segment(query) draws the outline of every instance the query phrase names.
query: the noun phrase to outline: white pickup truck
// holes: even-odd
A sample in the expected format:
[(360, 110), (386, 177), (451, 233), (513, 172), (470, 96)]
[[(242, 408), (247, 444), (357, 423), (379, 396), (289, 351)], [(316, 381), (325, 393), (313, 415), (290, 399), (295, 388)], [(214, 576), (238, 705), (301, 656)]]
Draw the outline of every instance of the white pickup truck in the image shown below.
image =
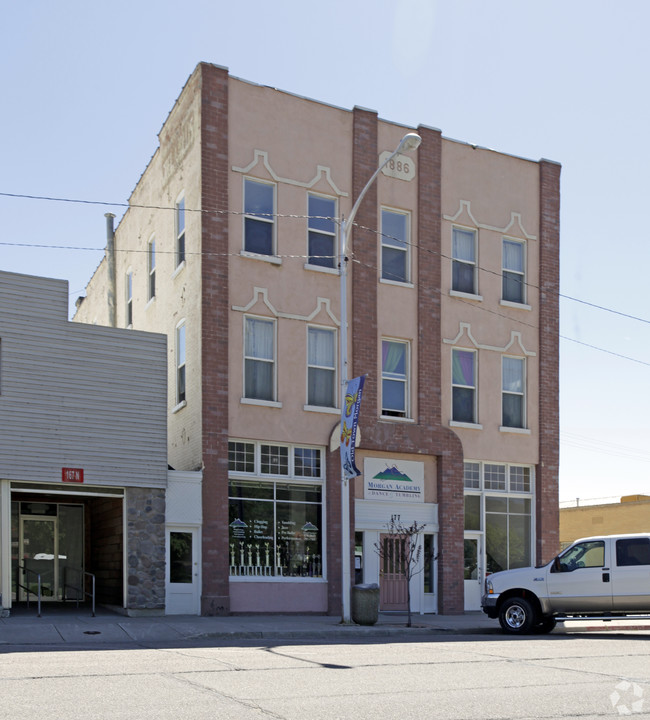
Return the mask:
[(552, 632), (557, 620), (583, 619), (587, 617), (603, 619), (622, 619), (650, 615), (650, 533), (632, 535), (598, 536), (577, 540), (545, 566), (534, 568), (520, 568), (495, 573), (486, 577), (482, 608), (489, 618), (498, 618), (503, 631), (515, 634)]

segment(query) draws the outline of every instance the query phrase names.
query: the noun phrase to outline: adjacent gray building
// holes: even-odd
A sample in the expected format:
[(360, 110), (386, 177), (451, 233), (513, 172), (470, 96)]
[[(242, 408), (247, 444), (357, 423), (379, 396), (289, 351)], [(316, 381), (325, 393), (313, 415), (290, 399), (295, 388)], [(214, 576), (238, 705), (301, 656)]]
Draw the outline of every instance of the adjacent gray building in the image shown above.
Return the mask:
[(165, 528), (168, 479), (167, 452), (167, 337), (153, 333), (68, 322), (68, 282), (0, 271), (0, 594), (2, 611), (7, 612), (16, 601), (35, 600), (39, 581), (43, 602), (85, 597), (95, 581), (97, 603), (118, 607), (128, 613), (165, 612)]

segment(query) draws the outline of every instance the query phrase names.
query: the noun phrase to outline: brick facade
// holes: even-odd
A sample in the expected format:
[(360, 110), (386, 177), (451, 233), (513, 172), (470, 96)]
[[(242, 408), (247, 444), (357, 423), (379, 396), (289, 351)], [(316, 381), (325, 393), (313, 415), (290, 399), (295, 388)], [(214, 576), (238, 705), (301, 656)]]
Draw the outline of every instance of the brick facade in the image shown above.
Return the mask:
[(222, 211), (228, 208), (228, 72), (215, 66), (201, 65), (201, 199), (202, 216), (201, 307), (201, 332), (203, 475), (202, 495), (203, 513), (202, 541), (203, 559), (201, 611), (203, 615), (229, 614), (228, 519), (228, 299), (228, 214)]
[(541, 564), (549, 561), (559, 551), (559, 515), (558, 492), (559, 454), (559, 234), (560, 208), (560, 166), (556, 163), (543, 160), (539, 163), (540, 181), (540, 275), (539, 328), (540, 363), (539, 402), (539, 462), (536, 474), (537, 563)]

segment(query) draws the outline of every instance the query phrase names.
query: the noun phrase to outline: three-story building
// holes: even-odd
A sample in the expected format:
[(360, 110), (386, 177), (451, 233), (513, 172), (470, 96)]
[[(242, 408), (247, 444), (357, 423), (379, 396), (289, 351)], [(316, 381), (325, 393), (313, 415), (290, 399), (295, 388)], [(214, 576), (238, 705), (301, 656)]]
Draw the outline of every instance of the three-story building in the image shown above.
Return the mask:
[(557, 550), (558, 397), (559, 165), (548, 161), (534, 162), (444, 138), (440, 131), (423, 125), (409, 129), (362, 108), (346, 110), (238, 79), (219, 66), (201, 63), (195, 69), (161, 129), (158, 148), (131, 195), (130, 206), (113, 235), (110, 216), (107, 255), (90, 282), (74, 319), (163, 332), (168, 336), (168, 429), (170, 465), (179, 470), (202, 470), (201, 612), (339, 612), (341, 603), (341, 492), (339, 446), (341, 405), (339, 227), (372, 174), (406, 132), (416, 130), (423, 140), (417, 153), (396, 156), (381, 172), (358, 210), (350, 242), (348, 295), (350, 376), (366, 375), (356, 463), (363, 474), (350, 484), (352, 581), (380, 582), (382, 609), (404, 608), (404, 585), (398, 564), (380, 557), (393, 540), (385, 534), (391, 516), (424, 525), (422, 570), (411, 583), (415, 611), (448, 613), (479, 607), (479, 586), (484, 573), (550, 558)]

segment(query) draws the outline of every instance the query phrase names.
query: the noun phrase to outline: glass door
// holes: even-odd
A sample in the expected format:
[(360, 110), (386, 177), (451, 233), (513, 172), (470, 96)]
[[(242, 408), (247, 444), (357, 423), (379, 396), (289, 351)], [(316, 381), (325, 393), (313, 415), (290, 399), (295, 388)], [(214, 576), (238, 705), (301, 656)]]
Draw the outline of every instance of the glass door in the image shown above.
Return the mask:
[(480, 610), (484, 576), (483, 563), (483, 535), (466, 532), (464, 538), (464, 610), (469, 611)]
[[(30, 600), (36, 599), (38, 591), (38, 579), (40, 575), (41, 587), (41, 595), (43, 600), (56, 600), (60, 599), (58, 590), (59, 586), (58, 579), (58, 546), (56, 528), (56, 517), (31, 517), (21, 516), (20, 521), (20, 560), (23, 570), (19, 570), (19, 584), (30, 589)], [(18, 600), (27, 600), (27, 591), (21, 586)]]
[(199, 554), (198, 532), (197, 528), (178, 528), (167, 530), (167, 569), (168, 573), (166, 607), (166, 614), (199, 614)]

